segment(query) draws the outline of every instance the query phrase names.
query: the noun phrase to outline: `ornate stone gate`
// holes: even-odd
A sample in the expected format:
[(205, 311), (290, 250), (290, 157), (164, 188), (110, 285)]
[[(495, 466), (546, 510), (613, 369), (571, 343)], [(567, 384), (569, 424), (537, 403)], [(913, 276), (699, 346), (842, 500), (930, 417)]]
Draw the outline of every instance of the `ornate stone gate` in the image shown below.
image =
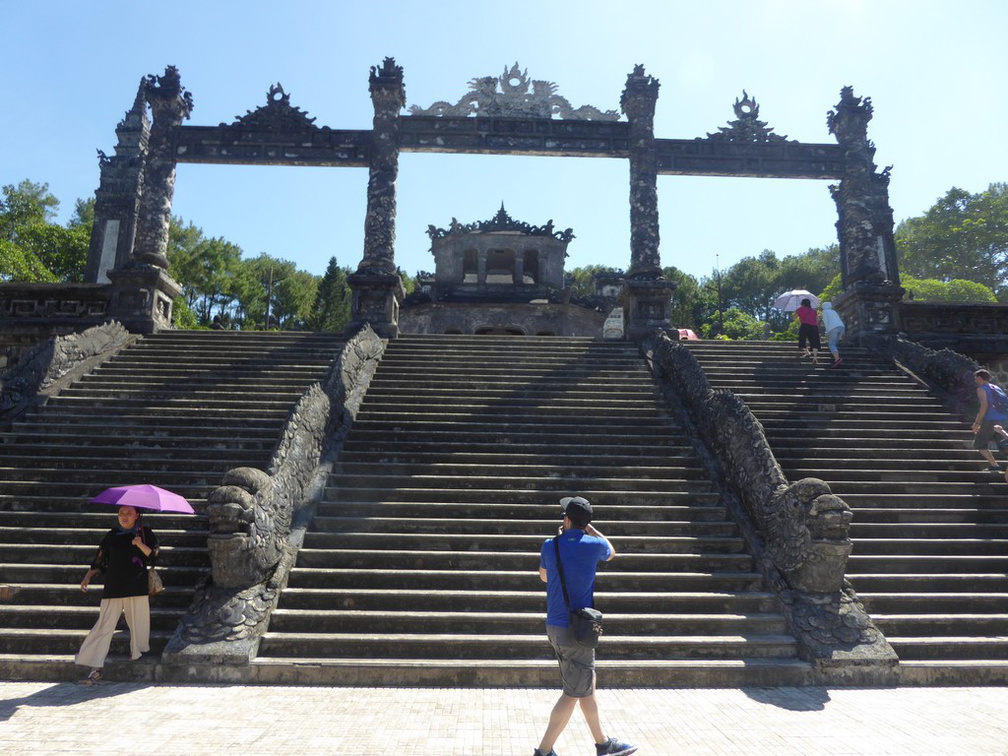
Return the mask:
[(515, 64), (499, 75), (473, 79), (467, 92), (454, 104), (444, 101), (403, 113), (406, 103), (402, 69), (389, 57), (369, 74), (374, 116), (371, 130), (340, 130), (322, 126), (293, 104), (280, 84), (269, 89), (266, 104), (226, 125), (210, 126), (183, 125), (194, 105), (174, 66), (143, 80), (133, 106), (118, 127), (115, 156), (100, 155), (101, 171), (86, 281), (113, 283), (113, 311), (117, 300), (146, 309), (153, 328), (170, 325), (170, 302), (178, 288), (166, 273), (168, 232), (177, 163), (202, 163), (366, 167), (369, 171), (363, 257), (349, 281), (354, 293), (352, 328), (368, 322), (381, 336), (398, 336), (398, 309), (404, 292), (395, 261), (396, 182), (400, 152), (418, 152), (623, 158), (630, 162), (630, 252), (624, 308), (627, 338), (637, 340), (653, 329), (668, 328), (673, 284), (663, 277), (659, 248), (658, 175), (705, 175), (840, 180), (830, 188), (837, 207), (844, 293), (837, 303), (852, 333), (863, 337), (896, 332), (901, 290), (893, 237), (893, 214), (888, 201), (888, 170), (878, 172), (866, 127), (873, 114), (870, 100), (856, 97), (848, 86), (826, 121), (838, 144), (801, 143), (775, 133), (759, 116), (759, 106), (746, 92), (734, 105), (736, 119), (701, 138), (665, 139), (655, 137), (653, 121), (660, 83), (638, 64), (628, 76), (620, 101), (623, 115), (586, 105), (574, 108), (549, 81), (532, 80)]

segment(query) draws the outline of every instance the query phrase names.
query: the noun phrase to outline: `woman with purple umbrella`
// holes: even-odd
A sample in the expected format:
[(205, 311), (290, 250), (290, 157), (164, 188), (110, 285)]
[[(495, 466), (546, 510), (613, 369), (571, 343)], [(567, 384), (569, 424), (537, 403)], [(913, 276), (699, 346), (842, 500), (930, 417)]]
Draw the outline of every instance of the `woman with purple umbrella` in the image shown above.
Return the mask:
[(100, 571), (105, 575), (104, 585), (98, 620), (85, 639), (75, 659), (76, 664), (90, 668), (90, 673), (82, 682), (89, 685), (101, 679), (103, 667), (119, 617), (124, 614), (130, 633), (131, 662), (139, 659), (143, 653), (149, 651), (150, 619), (147, 566), (153, 565), (158, 553), (158, 541), (152, 530), (140, 523), (140, 514), (135, 506), (118, 506), (118, 524), (103, 537), (96, 554), (80, 585), (81, 591), (86, 592), (93, 577)]

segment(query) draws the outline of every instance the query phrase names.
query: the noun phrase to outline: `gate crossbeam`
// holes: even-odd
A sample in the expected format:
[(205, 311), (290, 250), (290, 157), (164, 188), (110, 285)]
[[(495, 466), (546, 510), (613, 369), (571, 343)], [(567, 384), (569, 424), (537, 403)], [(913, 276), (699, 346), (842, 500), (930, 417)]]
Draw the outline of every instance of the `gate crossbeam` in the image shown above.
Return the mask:
[(208, 127), (196, 126), (180, 126), (176, 128), (175, 149), (175, 160), (181, 163), (190, 163), (278, 165), (331, 167), (335, 166), (368, 167), (370, 163), (372, 136), (372, 130), (313, 129), (302, 131), (280, 132), (273, 130), (260, 130), (231, 126)]
[(838, 179), (843, 177), (844, 154), (840, 145), (790, 142), (744, 143), (719, 141), (707, 139), (655, 139), (658, 174), (821, 179)]

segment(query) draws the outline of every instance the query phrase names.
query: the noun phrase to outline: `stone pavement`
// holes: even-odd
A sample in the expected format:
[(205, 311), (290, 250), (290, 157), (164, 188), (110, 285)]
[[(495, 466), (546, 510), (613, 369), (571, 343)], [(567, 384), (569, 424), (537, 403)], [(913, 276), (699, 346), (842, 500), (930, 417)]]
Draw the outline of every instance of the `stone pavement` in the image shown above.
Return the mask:
[[(558, 693), (541, 689), (445, 689), (274, 687), (105, 683), (92, 687), (69, 684), (0, 682), (0, 753), (7, 755), (156, 754), (160, 756), (219, 754), (346, 755), (350, 756), (444, 754), (467, 756), (530, 756)], [(690, 689), (615, 689), (598, 691), (603, 723), (612, 734), (639, 745), (642, 756), (689, 754), (821, 755), (846, 754), (871, 755), (1008, 754), (1008, 688), (813, 689), (807, 688)], [(563, 756), (593, 756), (594, 748), (578, 711), (555, 749)]]

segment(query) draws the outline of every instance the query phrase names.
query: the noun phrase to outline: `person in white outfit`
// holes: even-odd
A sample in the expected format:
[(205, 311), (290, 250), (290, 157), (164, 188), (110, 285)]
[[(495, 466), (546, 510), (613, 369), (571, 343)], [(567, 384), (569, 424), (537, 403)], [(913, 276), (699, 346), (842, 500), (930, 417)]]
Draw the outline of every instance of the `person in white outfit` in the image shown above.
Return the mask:
[(840, 366), (843, 360), (840, 356), (838, 348), (838, 342), (842, 339), (845, 332), (845, 326), (839, 315), (833, 308), (831, 301), (827, 301), (822, 304), (822, 321), (827, 334), (828, 343), (828, 347), (833, 357), (834, 361), (830, 367), (833, 368)]
[(104, 663), (120, 616), (124, 614), (130, 631), (131, 660), (136, 660), (149, 650), (150, 620), (148, 579), (147, 570), (158, 554), (158, 540), (151, 529), (140, 524), (140, 515), (133, 506), (120, 506), (117, 513), (118, 525), (105, 534), (90, 567), (80, 585), (81, 592), (86, 592), (93, 577), (101, 571), (105, 576), (98, 620), (86, 637), (75, 659), (76, 664), (91, 668), (90, 674), (82, 682), (92, 684), (100, 680)]

